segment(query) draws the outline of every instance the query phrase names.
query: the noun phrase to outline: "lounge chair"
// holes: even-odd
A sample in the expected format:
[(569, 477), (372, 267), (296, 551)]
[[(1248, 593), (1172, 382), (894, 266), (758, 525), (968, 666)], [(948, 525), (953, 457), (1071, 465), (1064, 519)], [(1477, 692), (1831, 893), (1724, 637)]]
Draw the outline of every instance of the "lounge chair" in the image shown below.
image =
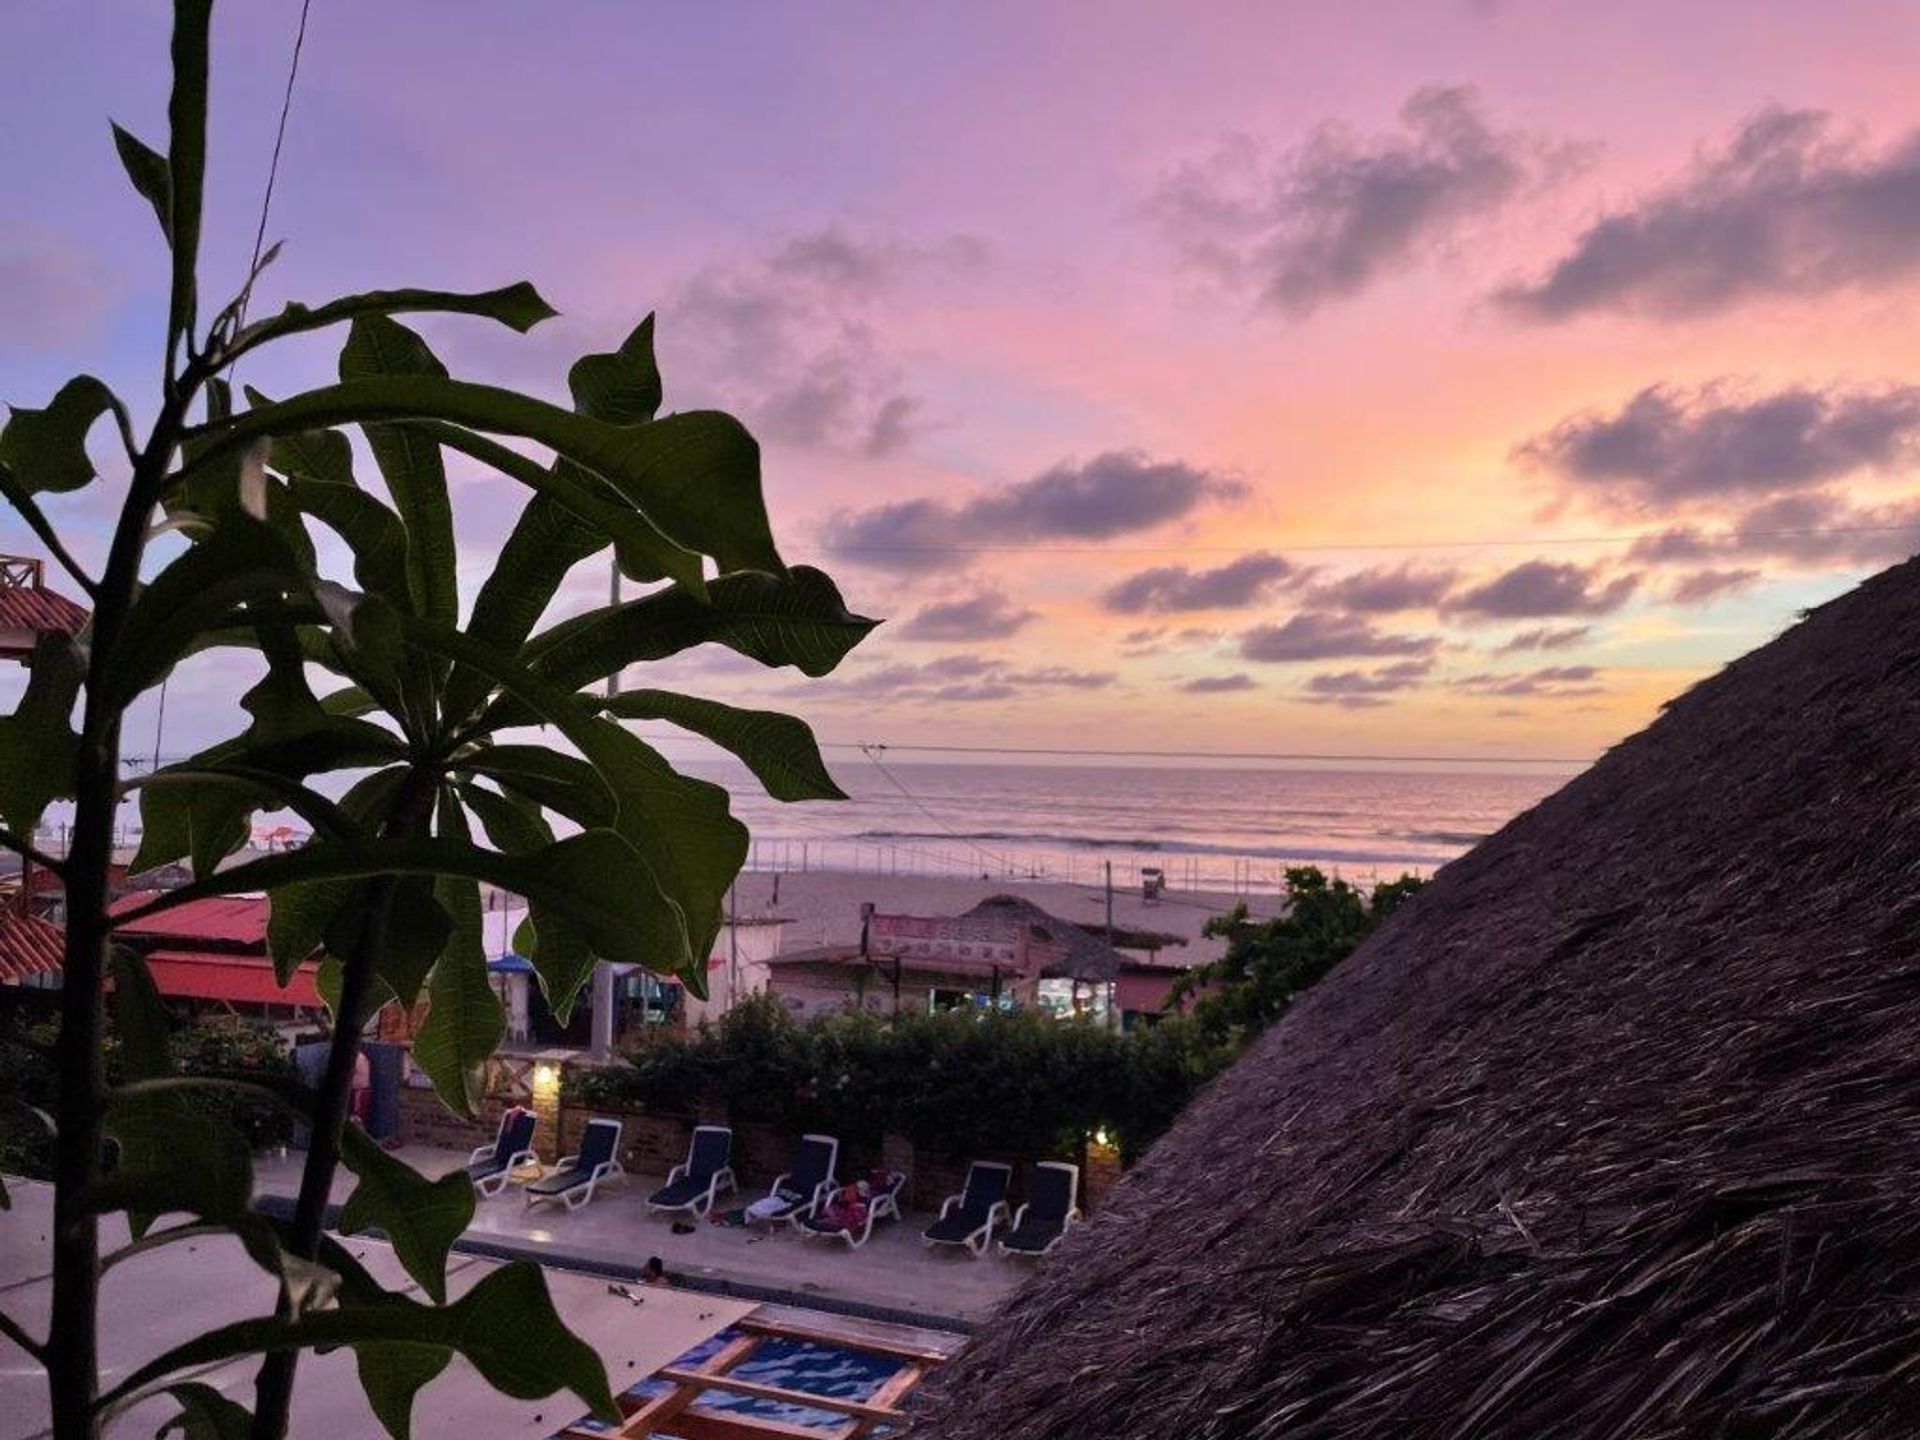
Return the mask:
[(591, 1201), (597, 1187), (605, 1182), (624, 1178), (625, 1172), (618, 1159), (622, 1127), (620, 1122), (601, 1117), (588, 1120), (578, 1154), (561, 1158), (555, 1170), (526, 1187), (528, 1208), (544, 1201), (560, 1201), (570, 1211), (579, 1209)]
[(670, 1170), (666, 1184), (650, 1196), (647, 1203), (650, 1212), (686, 1212), (698, 1217), (706, 1217), (722, 1191), (733, 1191), (736, 1187), (735, 1175), (730, 1167), (731, 1130), (721, 1126), (699, 1126), (693, 1132), (686, 1161)]
[(998, 1242), (1001, 1254), (1039, 1256), (1048, 1253), (1064, 1236), (1069, 1226), (1081, 1218), (1077, 1205), (1078, 1166), (1061, 1162), (1042, 1162), (1034, 1166), (1031, 1178), (1031, 1196), (1013, 1216), (1012, 1227)]
[(836, 1138), (817, 1134), (807, 1134), (802, 1136), (788, 1171), (777, 1177), (764, 1200), (751, 1209), (761, 1211), (755, 1218), (765, 1220), (771, 1225), (790, 1223), (812, 1216), (835, 1188), (838, 1142)]
[(473, 1149), (466, 1170), (480, 1198), (491, 1198), (501, 1193), (511, 1181), (514, 1171), (536, 1160), (532, 1144), (536, 1123), (534, 1111), (514, 1106), (503, 1113), (495, 1142)]
[(970, 1165), (963, 1192), (949, 1197), (944, 1201), (938, 1218), (922, 1235), (928, 1245), (960, 1245), (968, 1249), (976, 1258), (984, 1253), (990, 1243), (995, 1222), (1005, 1223), (1009, 1209), (1006, 1200), (1012, 1174), (1011, 1166), (1003, 1163), (975, 1161)]
[(801, 1233), (819, 1238), (843, 1240), (850, 1248), (861, 1248), (871, 1236), (876, 1222), (885, 1219), (898, 1219), (901, 1213), (899, 1201), (907, 1180), (904, 1172), (889, 1172), (884, 1186), (872, 1191), (868, 1198), (864, 1221), (857, 1229), (818, 1213), (797, 1221)]

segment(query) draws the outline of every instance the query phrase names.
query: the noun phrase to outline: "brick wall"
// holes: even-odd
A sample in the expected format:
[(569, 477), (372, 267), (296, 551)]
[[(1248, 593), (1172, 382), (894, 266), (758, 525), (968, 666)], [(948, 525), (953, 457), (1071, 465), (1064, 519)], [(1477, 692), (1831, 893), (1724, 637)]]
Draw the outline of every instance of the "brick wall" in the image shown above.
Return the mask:
[(565, 1106), (559, 1108), (559, 1130), (561, 1153), (575, 1154), (587, 1122), (596, 1116), (619, 1120), (622, 1124), (620, 1161), (624, 1168), (633, 1174), (664, 1177), (671, 1168), (685, 1161), (694, 1124), (692, 1117), (617, 1109)]

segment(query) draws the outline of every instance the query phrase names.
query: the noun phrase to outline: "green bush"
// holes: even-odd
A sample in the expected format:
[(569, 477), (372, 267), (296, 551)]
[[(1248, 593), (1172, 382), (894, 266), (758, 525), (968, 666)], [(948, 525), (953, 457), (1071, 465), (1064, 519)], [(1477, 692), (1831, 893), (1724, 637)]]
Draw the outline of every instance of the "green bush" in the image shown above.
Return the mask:
[[(51, 1175), (52, 1137), (36, 1110), (51, 1116), (57, 1104), (58, 1087), (53, 1057), (58, 1025), (13, 1014), (0, 1027), (0, 1172), (44, 1179)], [(183, 1075), (241, 1080), (276, 1086), (294, 1080), (296, 1072), (286, 1047), (273, 1028), (245, 1020), (179, 1026), (168, 1039), (174, 1070)], [(196, 1114), (206, 1120), (226, 1123), (241, 1132), (255, 1150), (288, 1143), (294, 1121), (284, 1107), (215, 1090), (196, 1094)], [(108, 1077), (116, 1082), (123, 1072), (119, 1042), (110, 1032), (102, 1049)]]
[(802, 1028), (777, 999), (760, 995), (690, 1036), (654, 1043), (623, 1066), (568, 1073), (567, 1102), (686, 1113), (705, 1095), (723, 1103), (733, 1117), (873, 1142), (888, 1131), (905, 1135), (921, 1148), (958, 1155), (998, 1151), (1036, 1155), (1074, 1153), (1088, 1136), (1104, 1129), (1131, 1155), (1151, 1143), (1199, 1088), (1232, 1057), (1225, 1047), (1207, 1045), (1196, 1028), (1176, 1019), (1129, 1035), (1114, 1035), (1090, 1021), (1059, 1020), (1038, 1012), (950, 1012), (902, 1015), (892, 1023), (858, 1012), (819, 1018)]

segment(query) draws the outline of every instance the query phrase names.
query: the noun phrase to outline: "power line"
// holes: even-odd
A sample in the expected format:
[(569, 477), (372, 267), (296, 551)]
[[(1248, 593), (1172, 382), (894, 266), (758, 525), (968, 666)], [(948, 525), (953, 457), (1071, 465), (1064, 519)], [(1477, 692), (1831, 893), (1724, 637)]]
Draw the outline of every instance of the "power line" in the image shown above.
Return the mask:
[[(1205, 545), (1186, 543), (1117, 546), (1038, 544), (963, 545), (861, 544), (840, 545), (824, 543), (784, 547), (809, 553), (847, 556), (870, 555), (1063, 554), (1114, 555), (1199, 554), (1244, 554), (1248, 545)], [(1572, 536), (1446, 539), (1394, 541), (1331, 541), (1284, 545), (1284, 549), (1295, 553), (1402, 552), (1441, 550), (1625, 545), (1664, 538), (1667, 530)], [(1733, 541), (1821, 539), (1920, 532), (1920, 521), (1903, 524), (1803, 529), (1726, 531), (1700, 537), (1705, 545)]]
[(989, 861), (1004, 866), (1010, 873), (1020, 868), (1011, 859), (994, 851), (956, 830), (934, 812), (884, 765), (878, 756), (888, 748), (880, 743), (859, 746), (868, 759), (881, 774), (926, 817), (969, 848), (986, 857)]

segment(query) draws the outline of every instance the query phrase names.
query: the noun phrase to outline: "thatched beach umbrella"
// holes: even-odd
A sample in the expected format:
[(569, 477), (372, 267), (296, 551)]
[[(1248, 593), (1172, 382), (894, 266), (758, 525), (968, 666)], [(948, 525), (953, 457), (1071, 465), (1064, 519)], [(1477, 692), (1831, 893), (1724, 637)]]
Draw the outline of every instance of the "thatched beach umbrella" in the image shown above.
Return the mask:
[(1574, 1440), (1578, 1437), (1863, 1437), (1920, 1435), (1920, 561), (1881, 575), (1682, 697), (1652, 726), (1451, 866), (1212, 1087), (940, 1381), (919, 1440), (1266, 1437), (1300, 1440)]

